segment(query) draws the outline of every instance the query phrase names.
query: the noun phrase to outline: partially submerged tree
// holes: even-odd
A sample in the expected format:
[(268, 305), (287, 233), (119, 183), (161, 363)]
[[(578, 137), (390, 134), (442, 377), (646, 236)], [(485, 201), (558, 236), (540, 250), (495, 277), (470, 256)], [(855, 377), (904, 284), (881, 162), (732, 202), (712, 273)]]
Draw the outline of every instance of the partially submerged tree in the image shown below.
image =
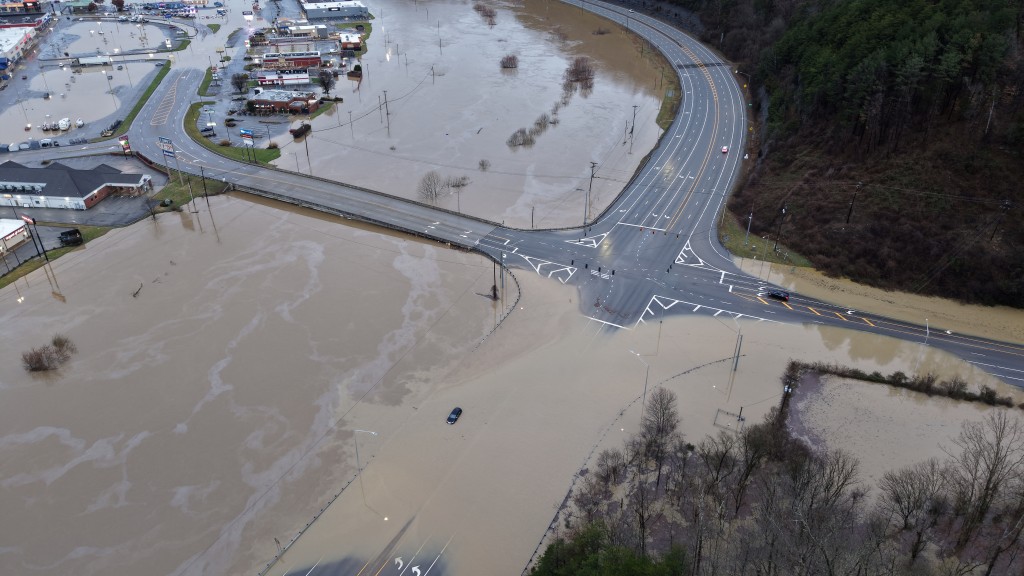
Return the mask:
[(232, 75), (231, 80), (231, 85), (240, 93), (247, 92), (248, 88), (249, 79), (249, 75), (244, 73), (237, 73)]
[(438, 172), (432, 170), (423, 176), (418, 186), (418, 192), (421, 198), (431, 203), (435, 203), (442, 194), (445, 189), (445, 181)]
[(320, 69), (318, 73), (318, 78), (325, 95), (329, 94), (336, 84), (336, 80), (331, 70), (325, 69)]

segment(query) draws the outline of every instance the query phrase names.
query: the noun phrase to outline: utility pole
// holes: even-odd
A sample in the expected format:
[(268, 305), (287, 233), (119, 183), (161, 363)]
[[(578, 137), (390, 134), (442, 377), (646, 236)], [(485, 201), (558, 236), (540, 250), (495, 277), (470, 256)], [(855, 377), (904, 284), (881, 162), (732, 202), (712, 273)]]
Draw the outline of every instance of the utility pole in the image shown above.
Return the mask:
[(388, 134), (390, 137), (390, 114), (388, 106), (387, 93), (386, 89), (383, 91), (384, 97), (385, 115), (387, 118), (387, 126)]
[(308, 146), (308, 139), (309, 139), (308, 135), (303, 139), (304, 141), (307, 157), (307, 163), (309, 168), (309, 172), (312, 177), (312, 173), (313, 175)]
[(592, 188), (593, 180), (594, 180), (597, 163), (592, 161), (591, 164), (591, 172), (589, 186), (586, 193), (585, 198), (585, 210), (583, 223), (584, 229), (587, 224), (587, 220), (589, 213), (589, 200)]
[(863, 183), (858, 182), (852, 199), (851, 201), (846, 219), (846, 224), (849, 224), (852, 214), (857, 195)]
[(208, 196), (208, 191), (207, 186), (204, 169), (202, 165), (200, 165), (201, 176), (204, 190), (204, 197), (210, 210), (210, 206)]
[(748, 246), (748, 241), (750, 229), (751, 228), (752, 218), (753, 213), (751, 208), (751, 211), (748, 217), (748, 224), (747, 228), (744, 242), (744, 246)]
[(354, 140), (354, 130), (352, 116), (352, 111), (348, 112), (350, 119), (350, 123), (349, 121), (350, 129), (350, 134), (353, 140)]
[(778, 230), (777, 235), (773, 249), (773, 251), (777, 251), (778, 244), (781, 234), (782, 228), (785, 218), (787, 205), (784, 205), (782, 209), (782, 218), (780, 221), (779, 229)]
[(630, 142), (630, 146), (629, 153), (632, 154), (633, 138), (635, 126), (635, 121), (636, 111), (639, 105), (633, 105), (633, 116), (629, 136)]

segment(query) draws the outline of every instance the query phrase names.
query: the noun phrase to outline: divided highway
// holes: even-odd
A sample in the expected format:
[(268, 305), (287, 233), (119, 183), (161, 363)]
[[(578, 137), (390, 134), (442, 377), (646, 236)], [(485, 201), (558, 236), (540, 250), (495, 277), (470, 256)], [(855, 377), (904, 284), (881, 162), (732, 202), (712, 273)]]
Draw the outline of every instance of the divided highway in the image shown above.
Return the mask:
[(509, 268), (529, 271), (578, 288), (583, 314), (610, 327), (628, 328), (670, 314), (709, 314), (776, 322), (813, 322), (866, 331), (926, 344), (958, 355), (1009, 383), (1024, 386), (1024, 346), (941, 332), (795, 295), (788, 303), (767, 299), (765, 283), (739, 270), (717, 240), (716, 225), (742, 164), (748, 127), (747, 105), (729, 64), (694, 39), (660, 21), (610, 4), (586, 2), (582, 7), (628, 27), (659, 49), (678, 71), (683, 94), (679, 112), (648, 162), (609, 208), (586, 228), (552, 231), (518, 230), (379, 193), (294, 173), (230, 160), (214, 155), (187, 136), (181, 123), (203, 76), (197, 68), (175, 68), (150, 99), (129, 131), (133, 148), (153, 159), (161, 158), (157, 137), (168, 137), (174, 140), (181, 169), (233, 183), (238, 189), (481, 251)]

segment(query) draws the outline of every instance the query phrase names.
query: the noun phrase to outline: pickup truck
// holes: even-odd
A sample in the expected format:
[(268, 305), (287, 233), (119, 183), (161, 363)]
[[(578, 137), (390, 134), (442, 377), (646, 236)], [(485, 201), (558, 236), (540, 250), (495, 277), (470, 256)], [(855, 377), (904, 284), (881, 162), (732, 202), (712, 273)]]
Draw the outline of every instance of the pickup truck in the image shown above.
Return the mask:
[(63, 246), (75, 246), (83, 244), (83, 237), (79, 229), (75, 228), (60, 233), (59, 237), (60, 245)]

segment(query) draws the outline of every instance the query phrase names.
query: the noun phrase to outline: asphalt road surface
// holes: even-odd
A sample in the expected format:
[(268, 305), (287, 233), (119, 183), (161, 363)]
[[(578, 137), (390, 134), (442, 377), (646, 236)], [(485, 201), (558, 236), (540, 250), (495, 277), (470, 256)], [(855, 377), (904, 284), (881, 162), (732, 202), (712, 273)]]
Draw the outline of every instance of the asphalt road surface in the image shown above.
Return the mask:
[[(744, 160), (748, 105), (729, 64), (688, 35), (658, 20), (610, 4), (587, 2), (583, 7), (622, 24), (651, 42), (675, 66), (684, 96), (676, 118), (647, 163), (606, 211), (586, 227), (569, 230), (517, 230), (384, 194), (282, 170), (233, 161), (211, 153), (188, 137), (180, 123), (204, 75), (198, 67), (175, 66), (147, 103), (129, 131), (133, 148), (156, 161), (163, 159), (157, 137), (172, 138), (181, 170), (233, 183), (238, 189), (481, 251), (507, 267), (531, 272), (579, 288), (582, 313), (612, 328), (630, 328), (667, 315), (706, 314), (773, 322), (809, 322), (839, 326), (923, 343), (955, 354), (1009, 383), (1024, 386), (1024, 346), (939, 331), (795, 295), (787, 303), (766, 297), (767, 284), (739, 270), (717, 240), (716, 225)], [(116, 147), (116, 144), (96, 144), (75, 149), (78, 154)]]

